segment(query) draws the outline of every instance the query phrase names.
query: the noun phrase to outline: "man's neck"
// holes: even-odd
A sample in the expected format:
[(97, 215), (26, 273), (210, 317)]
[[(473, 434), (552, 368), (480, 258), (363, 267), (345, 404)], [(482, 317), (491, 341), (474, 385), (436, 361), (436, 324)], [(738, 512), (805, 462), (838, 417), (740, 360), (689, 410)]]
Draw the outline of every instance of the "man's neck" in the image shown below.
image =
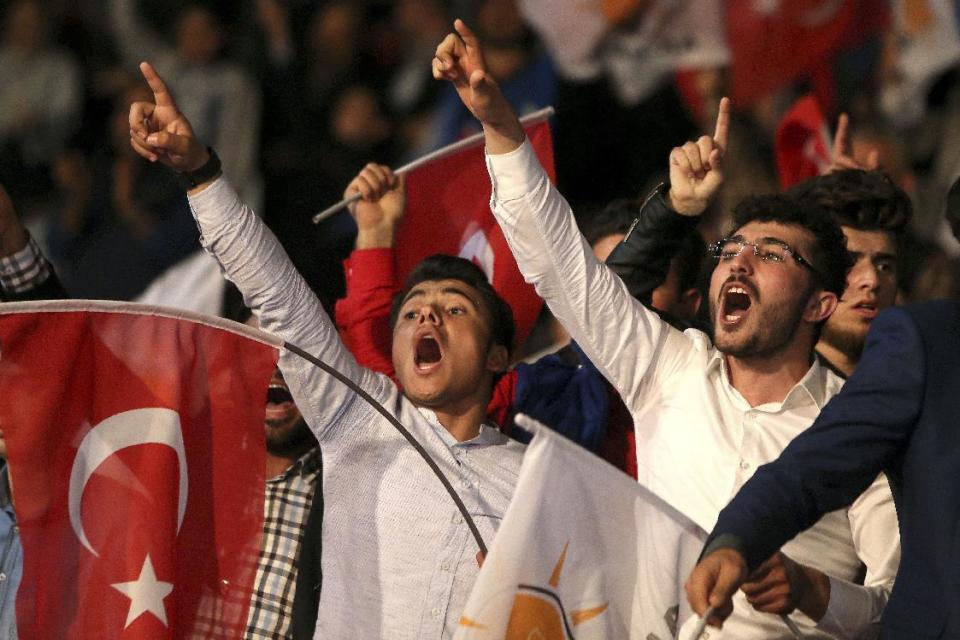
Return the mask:
[(474, 405), (464, 410), (454, 407), (446, 407), (433, 409), (441, 425), (459, 442), (464, 442), (479, 436), (480, 427), (486, 416), (486, 406)]
[(858, 363), (859, 359), (859, 355), (856, 356), (849, 354), (835, 346), (826, 342), (821, 339), (816, 346), (816, 350), (824, 359), (828, 361), (833, 368), (842, 373), (844, 377), (848, 377), (852, 374)]
[(266, 478), (269, 479), (277, 477), (287, 471), (302, 456), (313, 447), (307, 447), (305, 449), (282, 455), (273, 454), (267, 451), (266, 456)]
[(790, 391), (809, 371), (813, 359), (809, 348), (804, 350), (793, 349), (776, 356), (766, 356), (755, 358), (740, 358), (724, 355), (731, 384), (753, 408), (762, 404), (783, 402)]

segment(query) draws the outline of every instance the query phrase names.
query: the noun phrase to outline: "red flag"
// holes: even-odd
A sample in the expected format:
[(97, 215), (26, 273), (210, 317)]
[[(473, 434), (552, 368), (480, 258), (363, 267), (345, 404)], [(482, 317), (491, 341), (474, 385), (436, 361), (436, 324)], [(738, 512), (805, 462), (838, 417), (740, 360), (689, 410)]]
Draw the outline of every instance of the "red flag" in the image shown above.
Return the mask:
[(82, 302), (4, 304), (0, 313), (0, 418), (7, 445), (16, 511), (24, 552), (24, 573), (17, 600), (17, 622), (21, 638), (134, 638), (241, 637), (259, 552), (264, 484), (264, 410), (267, 385), (278, 356), (277, 348), (255, 339), (245, 327), (227, 330), (225, 320), (189, 321), (146, 306)]
[(808, 95), (797, 100), (778, 125), (775, 138), (775, 153), (781, 188), (785, 190), (802, 181), (825, 173), (831, 162), (831, 144), (828, 124), (814, 96)]
[[(410, 171), (407, 175), (407, 210), (397, 235), (396, 250), (398, 273), (402, 279), (421, 259), (436, 253), (459, 255), (472, 260), (484, 270), (496, 290), (511, 306), (517, 327), (516, 344), (521, 344), (532, 328), (542, 305), (532, 286), (525, 283), (501, 230), (489, 208), (491, 186), (485, 163), (482, 137), (475, 144)], [(555, 181), (552, 140), (547, 122), (543, 120), (527, 126), (527, 134), (551, 180)]]
[(833, 100), (831, 83), (824, 78), (829, 75), (825, 66), (830, 57), (839, 52), (859, 45), (887, 24), (888, 12), (886, 4), (870, 0), (776, 0), (761, 2), (754, 0), (728, 0), (727, 5), (727, 33), (732, 55), (731, 74), (733, 103), (741, 107), (747, 106), (804, 76), (809, 76), (815, 81), (822, 104), (829, 107)]

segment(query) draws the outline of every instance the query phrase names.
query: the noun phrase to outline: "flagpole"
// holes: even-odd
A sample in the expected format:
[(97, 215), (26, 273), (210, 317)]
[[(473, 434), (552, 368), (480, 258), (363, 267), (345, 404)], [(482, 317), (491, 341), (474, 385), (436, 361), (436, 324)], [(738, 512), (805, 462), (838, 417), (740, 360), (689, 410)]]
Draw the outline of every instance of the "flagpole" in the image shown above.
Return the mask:
[[(485, 135), (481, 132), (429, 153), (397, 169), (394, 173), (400, 177), (424, 165), (452, 154), (479, 143)], [(356, 193), (344, 199), (313, 216), (312, 220), (314, 224), (318, 224), (344, 208), (358, 201), (362, 197), (360, 193)], [(519, 120), (523, 126), (536, 123), (553, 115), (555, 110), (551, 105), (542, 109), (527, 115)]]

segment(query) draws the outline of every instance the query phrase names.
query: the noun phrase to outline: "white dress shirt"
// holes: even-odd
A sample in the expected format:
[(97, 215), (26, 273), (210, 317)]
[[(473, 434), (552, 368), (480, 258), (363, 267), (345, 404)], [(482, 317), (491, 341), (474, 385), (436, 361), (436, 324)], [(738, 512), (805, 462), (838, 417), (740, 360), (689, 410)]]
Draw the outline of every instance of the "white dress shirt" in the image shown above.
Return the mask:
[[(319, 440), (323, 458), (323, 582), (315, 638), (418, 639), (451, 638), (479, 570), (476, 558), (477, 546), (454, 503), (414, 449), (377, 411), (338, 381), (290, 351), (282, 350), (279, 364), (299, 409)], [(430, 454), (458, 492), (489, 547), (514, 490), (525, 446), (505, 437), (496, 428), (482, 424), (477, 438), (460, 443), (440, 424), (432, 411), (415, 407), (386, 376), (360, 367), (342, 344), (334, 326), (271, 232), (241, 201), (223, 177), (188, 200), (201, 229), (203, 247), (212, 251), (260, 319), (260, 327), (306, 350), (352, 379), (395, 415)]]
[[(811, 425), (826, 401), (840, 389), (843, 381), (817, 361), (781, 402), (752, 407), (730, 383), (723, 357), (704, 333), (694, 330), (678, 332), (634, 299), (614, 273), (597, 261), (576, 227), (570, 207), (549, 181), (528, 142), (509, 154), (486, 156), (492, 183), (491, 207), (524, 274), (584, 351), (620, 392), (635, 422), (639, 481), (709, 532), (718, 514), (760, 465), (774, 460), (792, 438)], [(874, 638), (899, 562), (899, 532), (893, 501), (886, 478), (882, 475), (849, 510), (831, 513), (784, 547), (784, 553), (831, 576), (831, 597), (827, 613), (819, 626), (798, 611), (791, 616), (808, 638)], [(735, 614), (723, 625), (726, 638), (793, 638), (780, 617), (755, 612), (740, 594), (735, 600)], [(866, 587), (857, 583), (866, 564)]]

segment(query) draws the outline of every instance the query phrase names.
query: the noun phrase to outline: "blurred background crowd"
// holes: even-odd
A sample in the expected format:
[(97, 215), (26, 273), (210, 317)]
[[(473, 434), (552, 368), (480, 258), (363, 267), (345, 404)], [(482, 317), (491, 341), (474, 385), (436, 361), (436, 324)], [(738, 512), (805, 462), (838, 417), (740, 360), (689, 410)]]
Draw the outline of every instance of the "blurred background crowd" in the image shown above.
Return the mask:
[(153, 61), (201, 138), (218, 151), (228, 177), (279, 236), (298, 267), (328, 306), (343, 294), (342, 261), (352, 249), (355, 229), (347, 211), (317, 226), (310, 216), (338, 200), (349, 181), (370, 160), (395, 166), (471, 133), (476, 126), (449, 86), (431, 79), (430, 59), (455, 17), (465, 18), (482, 38), (491, 71), (521, 114), (553, 104), (558, 184), (586, 225), (597, 208), (616, 197), (641, 197), (662, 178), (670, 148), (710, 128), (720, 95), (732, 95), (735, 112), (724, 193), (700, 229), (708, 242), (720, 236), (732, 204), (746, 195), (779, 190), (772, 140), (778, 123), (797, 96), (814, 93), (833, 129), (841, 112), (850, 113), (853, 158), (867, 165), (876, 157), (882, 169), (913, 197), (915, 209), (906, 250), (901, 252), (901, 299), (916, 300), (960, 295), (960, 250), (943, 223), (947, 190), (960, 172), (960, 7), (950, 0), (489, 0), (162, 0), (18, 0), (0, 2), (0, 179), (75, 298), (134, 299), (162, 272), (198, 250), (197, 232), (181, 189), (169, 171), (139, 159), (129, 148), (127, 114), (130, 101), (151, 98), (136, 66), (143, 59)]

